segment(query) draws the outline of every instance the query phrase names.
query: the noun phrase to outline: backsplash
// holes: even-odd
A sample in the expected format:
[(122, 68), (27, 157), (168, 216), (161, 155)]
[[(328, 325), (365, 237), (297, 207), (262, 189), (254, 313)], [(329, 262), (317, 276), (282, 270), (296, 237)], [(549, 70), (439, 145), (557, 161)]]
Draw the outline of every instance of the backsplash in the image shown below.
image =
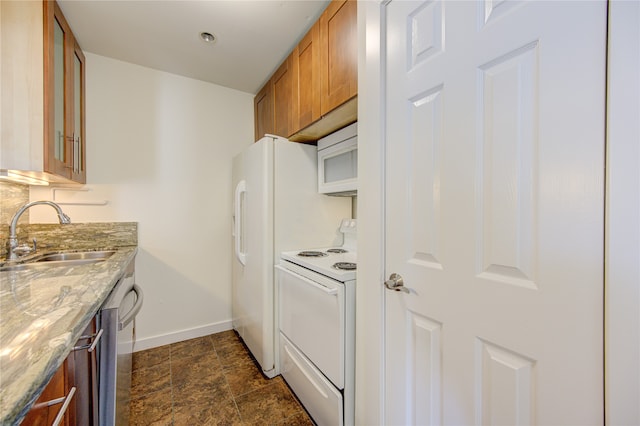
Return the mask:
[[(20, 241), (30, 243), (33, 239), (37, 240), (38, 250), (73, 250), (104, 248), (111, 248), (137, 245), (137, 223), (133, 222), (99, 223), (75, 223), (67, 225), (53, 224), (29, 224), (29, 209), (20, 217), (17, 233)], [(6, 256), (10, 222), (16, 212), (20, 207), (29, 202), (29, 186), (4, 182), (0, 182), (0, 259), (4, 259)]]
[[(4, 227), (8, 228), (10, 221), (17, 210), (23, 205), (29, 202), (29, 185), (16, 184), (0, 181), (0, 227), (1, 225), (0, 231), (3, 235), (6, 230)], [(28, 223), (28, 212), (21, 218), (20, 223)]]
[(59, 224), (26, 224), (18, 226), (17, 234), (20, 241), (29, 242), (36, 238), (38, 251), (81, 250), (106, 249), (131, 246), (137, 246), (137, 222), (113, 222), (111, 223), (80, 223), (63, 225)]
[[(29, 186), (0, 181), (0, 258), (4, 258), (7, 249), (6, 245), (8, 240), (10, 222), (17, 210), (23, 205), (29, 202)], [(25, 224), (29, 223), (28, 210), (20, 219), (19, 224)]]

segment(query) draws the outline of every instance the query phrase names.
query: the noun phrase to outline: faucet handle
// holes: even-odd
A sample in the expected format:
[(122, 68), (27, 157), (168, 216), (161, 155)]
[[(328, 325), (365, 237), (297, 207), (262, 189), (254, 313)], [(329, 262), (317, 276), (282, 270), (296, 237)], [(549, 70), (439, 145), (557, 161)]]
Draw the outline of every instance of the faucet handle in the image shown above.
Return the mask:
[(31, 245), (25, 243), (14, 248), (13, 251), (17, 256), (22, 256), (26, 255), (30, 253), (35, 253), (37, 249), (37, 243), (35, 237), (33, 240), (33, 246), (29, 246)]

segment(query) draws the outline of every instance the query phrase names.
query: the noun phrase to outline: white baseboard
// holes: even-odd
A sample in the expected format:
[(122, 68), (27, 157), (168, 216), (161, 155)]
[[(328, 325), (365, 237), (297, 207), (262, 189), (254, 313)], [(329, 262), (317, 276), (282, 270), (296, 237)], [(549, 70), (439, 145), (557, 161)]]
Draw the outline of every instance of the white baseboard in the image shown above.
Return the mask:
[(220, 323), (210, 324), (194, 328), (182, 330), (166, 334), (142, 338), (137, 338), (134, 347), (134, 352), (136, 352), (182, 341), (200, 337), (233, 329), (232, 328), (232, 320), (221, 322)]

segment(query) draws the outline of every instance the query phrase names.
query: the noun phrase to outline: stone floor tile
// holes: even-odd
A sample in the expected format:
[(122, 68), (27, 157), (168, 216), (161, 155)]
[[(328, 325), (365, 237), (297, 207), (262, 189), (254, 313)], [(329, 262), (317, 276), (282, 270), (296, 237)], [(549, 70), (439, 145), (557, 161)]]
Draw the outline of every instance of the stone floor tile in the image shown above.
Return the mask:
[(173, 424), (171, 389), (167, 388), (160, 391), (131, 399), (130, 416), (130, 426), (136, 426), (141, 425), (148, 426), (168, 426)]
[(131, 385), (131, 391), (132, 397), (142, 396), (151, 393), (164, 389), (171, 389), (171, 385), (170, 364), (168, 363), (159, 364), (148, 368), (138, 368), (132, 372)]
[(233, 399), (209, 398), (205, 398), (200, 394), (187, 399), (177, 400), (174, 403), (174, 423), (176, 426), (205, 425), (226, 425), (233, 426), (242, 424), (238, 410)]
[(285, 384), (281, 381), (275, 381), (269, 385), (235, 398), (236, 403), (242, 419), (245, 424), (256, 425), (277, 424), (302, 412), (302, 409)]
[(131, 425), (214, 425), (245, 426), (249, 425), (312, 426), (313, 422), (280, 376), (270, 379), (263, 375), (259, 367), (236, 333), (232, 330), (135, 353), (132, 381)]
[(213, 344), (209, 335), (202, 337), (176, 343), (170, 345), (171, 359), (173, 360), (183, 358), (188, 358), (209, 353), (214, 351)]
[(144, 368), (148, 368), (162, 363), (169, 362), (170, 354), (170, 350), (169, 345), (159, 347), (150, 349), (133, 353), (132, 360), (132, 369), (135, 370), (142, 367)]

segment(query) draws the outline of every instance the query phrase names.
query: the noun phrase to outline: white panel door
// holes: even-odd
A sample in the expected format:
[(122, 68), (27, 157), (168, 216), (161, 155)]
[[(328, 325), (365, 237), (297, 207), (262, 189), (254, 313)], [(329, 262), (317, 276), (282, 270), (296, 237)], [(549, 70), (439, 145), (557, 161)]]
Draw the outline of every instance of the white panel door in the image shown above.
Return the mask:
[(385, 423), (390, 424), (470, 425), (601, 424), (603, 420), (603, 284), (604, 138), (606, 3), (597, 1), (429, 1), (394, 1), (383, 5), (386, 24), (385, 96), (386, 150), (386, 272), (401, 274), (406, 292), (387, 290), (385, 320)]

